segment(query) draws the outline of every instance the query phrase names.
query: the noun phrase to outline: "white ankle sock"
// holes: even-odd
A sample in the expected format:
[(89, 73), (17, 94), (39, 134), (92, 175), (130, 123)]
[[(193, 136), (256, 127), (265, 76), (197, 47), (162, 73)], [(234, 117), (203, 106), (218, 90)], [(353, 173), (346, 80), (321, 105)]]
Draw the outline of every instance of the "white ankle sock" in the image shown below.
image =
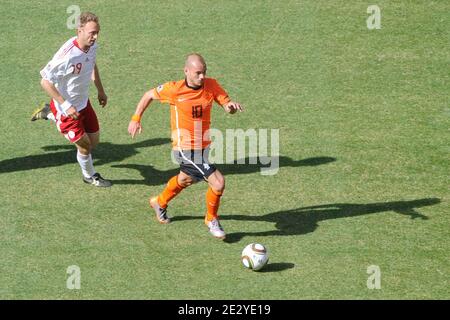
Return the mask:
[(51, 112), (47, 115), (47, 119), (49, 120), (53, 120), (52, 121), (56, 122), (55, 116), (54, 116), (52, 112)]
[(91, 154), (87, 155), (84, 155), (77, 151), (77, 159), (82, 171), (83, 176), (87, 178), (91, 178), (96, 172), (93, 166), (93, 162)]

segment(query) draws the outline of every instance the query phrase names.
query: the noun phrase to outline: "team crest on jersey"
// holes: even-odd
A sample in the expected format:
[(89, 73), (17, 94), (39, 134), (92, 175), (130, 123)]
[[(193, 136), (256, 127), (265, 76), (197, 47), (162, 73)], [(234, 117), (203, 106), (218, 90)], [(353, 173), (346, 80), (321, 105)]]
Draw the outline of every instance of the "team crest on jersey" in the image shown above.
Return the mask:
[(156, 89), (158, 93), (162, 91), (163, 89), (163, 85), (159, 85)]

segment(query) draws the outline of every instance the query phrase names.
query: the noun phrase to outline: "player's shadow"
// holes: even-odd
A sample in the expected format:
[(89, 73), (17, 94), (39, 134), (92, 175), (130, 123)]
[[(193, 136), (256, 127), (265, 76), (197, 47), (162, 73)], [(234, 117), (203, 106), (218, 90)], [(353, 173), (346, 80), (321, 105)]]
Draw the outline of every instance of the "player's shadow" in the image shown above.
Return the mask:
[[(47, 146), (41, 148), (46, 151), (53, 151), (66, 150), (68, 151), (53, 152), (42, 154), (13, 158), (0, 161), (0, 174), (5, 173), (61, 166), (70, 163), (76, 163), (76, 149), (72, 144), (65, 145)], [(113, 162), (121, 161), (139, 153), (139, 149), (170, 143), (170, 139), (162, 138), (156, 139), (150, 139), (139, 142), (128, 144), (116, 144), (105, 142), (99, 144), (93, 153), (94, 161), (94, 165), (101, 165)]]
[[(430, 219), (416, 210), (419, 208), (437, 204), (442, 201), (437, 198), (426, 198), (416, 200), (373, 203), (363, 204), (341, 203), (295, 208), (297, 209), (279, 211), (259, 216), (237, 215), (220, 215), (221, 220), (255, 221), (260, 222), (268, 222), (276, 224), (274, 230), (255, 232), (239, 232), (227, 234), (226, 242), (231, 243), (240, 241), (243, 237), (268, 236), (280, 236), (301, 235), (313, 232), (317, 229), (320, 221), (350, 217), (354, 217), (376, 213), (392, 211), (396, 213), (409, 216), (412, 219), (420, 219), (425, 220)], [(173, 222), (193, 219), (203, 219), (203, 217), (197, 216), (176, 216), (172, 218)]]
[(141, 184), (151, 186), (162, 185), (166, 183), (172, 177), (179, 173), (179, 168), (166, 170), (161, 170), (155, 169), (153, 165), (124, 164), (117, 165), (112, 165), (111, 168), (128, 169), (137, 170), (144, 179), (116, 179), (112, 180), (113, 185), (118, 185), (122, 184), (127, 185), (132, 185)]
[[(229, 174), (246, 174), (258, 172), (263, 172), (271, 167), (276, 167), (276, 163), (273, 158), (270, 164), (262, 164), (260, 159), (256, 158), (246, 158), (244, 159), (236, 160), (235, 163), (229, 164), (217, 164), (216, 166), (225, 176)], [(317, 166), (327, 164), (336, 161), (336, 158), (332, 157), (327, 157), (323, 156), (319, 157), (314, 157), (298, 160), (294, 160), (289, 157), (283, 156), (278, 156), (278, 164), (280, 168), (287, 167)]]
[[(139, 180), (133, 179), (112, 180), (113, 184), (133, 184), (156, 185), (165, 184), (169, 178), (179, 173), (179, 168), (172, 169), (163, 171), (156, 169), (151, 165), (127, 164), (122, 164), (118, 165), (112, 165), (113, 168), (121, 168), (137, 170), (143, 178)], [(262, 164), (254, 158), (244, 158), (246, 159), (241, 159), (243, 164), (239, 164), (238, 162), (231, 164), (216, 164), (216, 166), (225, 176), (239, 174), (247, 174), (259, 172), (263, 169), (270, 167), (270, 165)], [(336, 161), (336, 158), (330, 157), (316, 157), (299, 160), (294, 160), (288, 157), (280, 156), (278, 160), (278, 164), (280, 168), (285, 167), (290, 167), (313, 166), (321, 165)]]

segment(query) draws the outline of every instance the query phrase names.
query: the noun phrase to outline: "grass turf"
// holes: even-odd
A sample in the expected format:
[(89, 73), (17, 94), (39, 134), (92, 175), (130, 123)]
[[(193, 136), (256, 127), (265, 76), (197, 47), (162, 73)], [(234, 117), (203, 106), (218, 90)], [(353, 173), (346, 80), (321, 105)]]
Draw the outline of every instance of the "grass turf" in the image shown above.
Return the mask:
[[(94, 102), (101, 125), (102, 143), (94, 154), (97, 170), (115, 183), (110, 190), (98, 190), (82, 184), (74, 150), (49, 122), (28, 122), (34, 106), (48, 99), (39, 86), (39, 71), (73, 31), (66, 28), (68, 2), (43, 1), (24, 3), (2, 1), (0, 87), (2, 95), (0, 170), (0, 219), (0, 299), (445, 299), (449, 299), (449, 140), (448, 71), (449, 4), (444, 0), (424, 3), (378, 1), (382, 16), (382, 30), (367, 30), (367, 3), (362, 1), (225, 1), (157, 2), (77, 1), (81, 8), (99, 14), (102, 29), (99, 41), (98, 63), (109, 100), (108, 108), (102, 109)], [(220, 130), (262, 128), (280, 130), (280, 171), (275, 176), (261, 176), (258, 165), (218, 165), (226, 176), (227, 186), (219, 212), (229, 239), (224, 243), (211, 238), (203, 224), (205, 183), (184, 190), (169, 206), (175, 223), (164, 227), (155, 222), (146, 198), (160, 192), (177, 167), (170, 162), (170, 136), (168, 106), (154, 103), (143, 117), (144, 133), (133, 141), (127, 134), (127, 122), (144, 91), (165, 81), (181, 79), (184, 55), (197, 50), (207, 59), (209, 75), (218, 79), (234, 99), (242, 103), (247, 111), (230, 117), (215, 107), (211, 126)], [(270, 249), (270, 263), (262, 273), (245, 270), (240, 263), (240, 251), (250, 242), (261, 242)], [(66, 289), (67, 269), (72, 264), (81, 268), (81, 290)], [(369, 290), (366, 285), (369, 265), (381, 267), (381, 290)]]

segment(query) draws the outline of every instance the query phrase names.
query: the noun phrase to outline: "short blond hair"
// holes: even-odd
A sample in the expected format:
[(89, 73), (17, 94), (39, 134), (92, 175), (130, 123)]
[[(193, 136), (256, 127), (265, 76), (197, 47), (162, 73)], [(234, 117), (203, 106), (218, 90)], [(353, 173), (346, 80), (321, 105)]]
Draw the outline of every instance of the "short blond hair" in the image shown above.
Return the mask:
[(84, 12), (80, 14), (78, 23), (78, 27), (80, 28), (87, 24), (89, 22), (94, 22), (98, 24), (99, 24), (99, 20), (97, 16), (94, 14), (90, 12)]

